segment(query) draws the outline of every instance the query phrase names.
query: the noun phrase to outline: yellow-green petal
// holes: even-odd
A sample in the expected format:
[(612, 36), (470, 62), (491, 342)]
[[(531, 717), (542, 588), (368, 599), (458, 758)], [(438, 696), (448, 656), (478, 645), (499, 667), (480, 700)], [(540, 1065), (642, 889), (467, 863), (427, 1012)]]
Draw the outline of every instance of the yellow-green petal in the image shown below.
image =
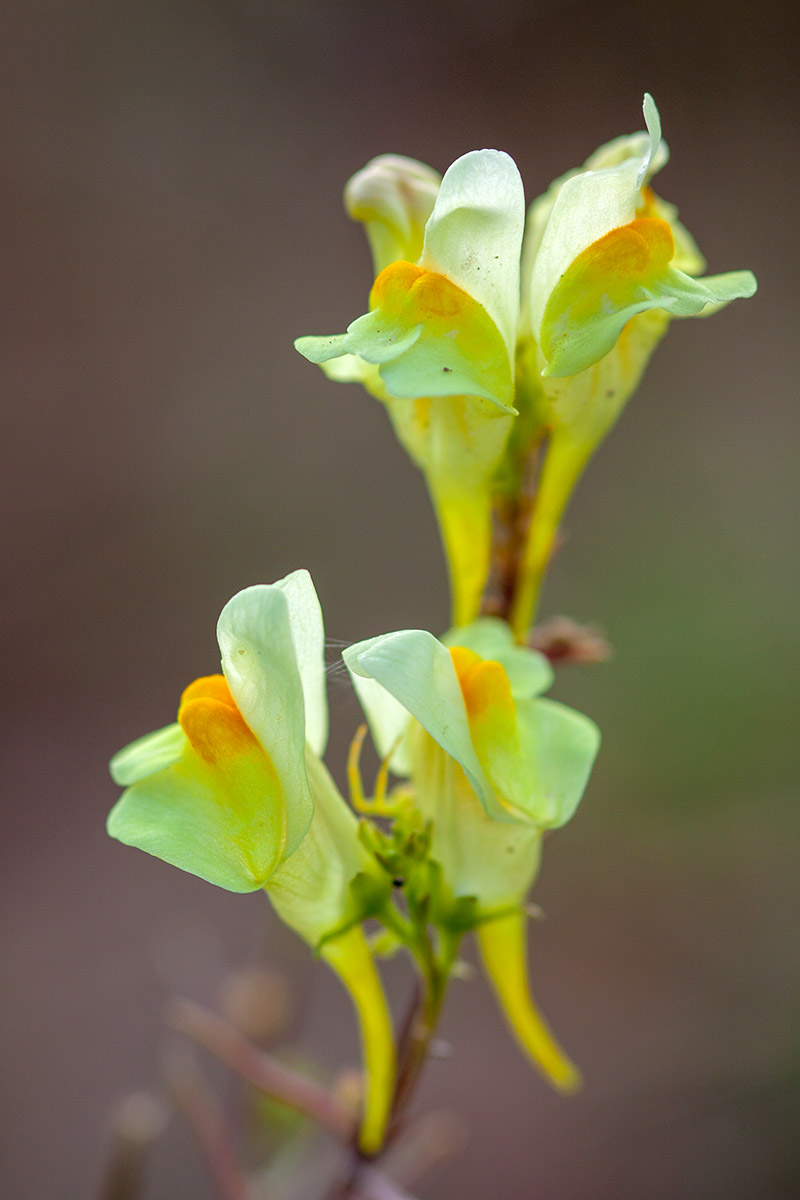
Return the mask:
[(588, 247), (611, 231), (634, 220), (642, 199), (641, 188), (650, 176), (657, 161), (661, 135), (660, 121), (653, 99), (646, 94), (643, 108), (649, 134), (625, 146), (634, 153), (601, 169), (589, 169), (565, 179), (558, 187), (552, 207), (541, 235), (532, 266), (530, 286), (530, 308), (532, 329), (537, 341), (545, 309), (552, 292), (576, 258)]
[(698, 280), (670, 266), (676, 248), (669, 225), (663, 219), (645, 217), (609, 232), (579, 255), (558, 282), (549, 299), (540, 326), (540, 345), (546, 361), (545, 376), (574, 376), (611, 352), (624, 326), (633, 316), (656, 307), (675, 316), (699, 315), (709, 304), (717, 307), (736, 298), (751, 296), (757, 288), (752, 272), (742, 271)]
[(179, 724), (174, 723), (162, 729), (139, 738), (118, 752), (111, 760), (109, 768), (113, 781), (121, 786), (126, 787), (171, 765), (179, 759), (186, 746), (186, 737)]
[(348, 181), (344, 194), (345, 206), (349, 215), (364, 225), (372, 254), (376, 274), (398, 258), (416, 262), (422, 251), (425, 225), (433, 209), (441, 181), (439, 173), (419, 161), (403, 156), (386, 154), (374, 158)]
[(263, 887), (280, 860), (285, 844), (285, 806), (279, 783), (257, 743), (232, 748), (223, 744), (217, 761), (208, 753), (203, 758), (186, 739), (182, 757), (170, 766), (139, 780), (126, 790), (109, 815), (107, 829), (110, 836), (153, 855), (181, 869), (233, 892), (249, 892)]
[(367, 640), (350, 647), (342, 653), (350, 674), (374, 679), (407, 710), (442, 748), (461, 765), (487, 811), (498, 808), (490, 786), (473, 748), (469, 724), (462, 694), (449, 651), (427, 631), (405, 630)]
[(256, 585), (240, 592), (227, 603), (220, 616), (217, 629), (224, 673), (239, 711), (268, 756), (280, 781), (286, 807), (286, 836), (284, 856), (291, 854), (298, 846), (310, 823), (313, 807), (305, 766), (305, 700), (293, 635), (289, 598), (281, 587), (274, 585)]
[(513, 364), (519, 307), (520, 254), (525, 215), (523, 185), (517, 167), (509, 155), (496, 150), (481, 150), (468, 153), (454, 162), (445, 174), (433, 211), (426, 227), (424, 246), (419, 265), (428, 270), (442, 274), (475, 299), (491, 317), (505, 341), (509, 362)]

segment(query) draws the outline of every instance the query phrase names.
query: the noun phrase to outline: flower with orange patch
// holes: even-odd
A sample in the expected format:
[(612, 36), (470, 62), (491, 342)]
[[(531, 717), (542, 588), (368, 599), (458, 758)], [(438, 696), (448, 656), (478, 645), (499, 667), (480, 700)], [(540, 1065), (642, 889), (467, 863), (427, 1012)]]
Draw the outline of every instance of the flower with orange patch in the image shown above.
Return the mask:
[(250, 587), (234, 596), (223, 609), (217, 627), (223, 673), (198, 678), (182, 693), (177, 722), (128, 746), (112, 759), (111, 776), (126, 789), (108, 817), (109, 834), (230, 891), (247, 892), (264, 888), (281, 918), (327, 960), (350, 993), (360, 1018), (368, 1083), (361, 1137), (362, 1149), (373, 1153), (383, 1140), (393, 1087), (395, 1056), (389, 1009), (360, 923), (362, 914), (351, 886), (356, 876), (371, 876), (377, 888), (385, 884), (384, 874), (359, 840), (355, 815), (341, 796), (321, 760), (327, 737), (323, 625), (319, 602), (308, 572), (297, 571), (275, 584)]
[(352, 322), (343, 336), (298, 338), (297, 350), (337, 381), (357, 381), (385, 404), (399, 439), (426, 476), (449, 561), (455, 623), (463, 624), (475, 617), (488, 570), (491, 529), (491, 480), (502, 458), (514, 415), (514, 366), (519, 306), (520, 252), (524, 220), (524, 197), (518, 170), (506, 153), (481, 149), (456, 160), (439, 184), (439, 175), (413, 160), (387, 155), (372, 161), (349, 182), (344, 196), (349, 213), (365, 225), (373, 254), (376, 277), (370, 296), (368, 313)]
[(599, 743), (597, 727), (579, 713), (539, 696), (552, 682), (552, 669), (540, 654), (514, 645), (508, 625), (490, 617), (449, 634), (450, 647), (422, 630), (401, 631), (359, 643), (343, 652), (379, 752), (388, 758), (393, 773), (405, 778), (413, 804), (431, 828), (431, 856), (440, 866), (446, 896), (454, 902), (474, 899), (478, 939), (486, 968), (508, 1020), (527, 1053), (558, 1086), (569, 1090), (578, 1077), (544, 1026), (527, 991), (524, 902), (537, 873), (543, 832), (564, 824), (574, 812), (586, 784)]

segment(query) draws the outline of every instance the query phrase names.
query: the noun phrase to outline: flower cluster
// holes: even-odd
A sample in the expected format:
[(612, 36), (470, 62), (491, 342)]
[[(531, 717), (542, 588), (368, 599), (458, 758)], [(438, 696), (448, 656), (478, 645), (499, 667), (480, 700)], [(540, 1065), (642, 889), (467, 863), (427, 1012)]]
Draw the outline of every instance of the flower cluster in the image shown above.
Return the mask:
[(391, 1100), (396, 1059), (389, 1010), (361, 922), (372, 916), (413, 949), (416, 932), (390, 899), (399, 872), (409, 876), (410, 896), (442, 934), (456, 937), (476, 927), (487, 968), (514, 1030), (533, 1057), (558, 1085), (569, 1087), (576, 1077), (537, 1016), (526, 985), (523, 903), (537, 870), (542, 832), (566, 822), (582, 794), (600, 738), (593, 723), (561, 705), (537, 698), (553, 679), (548, 663), (537, 652), (514, 646), (506, 624), (486, 618), (457, 633), (460, 645), (449, 647), (424, 631), (401, 631), (349, 647), (344, 656), (387, 768), (406, 782), (396, 798), (364, 799), (359, 782), (352, 798), (362, 813), (393, 818), (392, 839), (368, 821), (359, 822), (321, 761), (328, 733), (321, 609), (309, 573), (299, 570), (273, 585), (253, 586), (237, 594), (224, 608), (217, 627), (222, 673), (197, 679), (181, 695), (177, 722), (126, 747), (111, 762), (112, 777), (126, 789), (108, 818), (109, 834), (233, 892), (265, 890), (278, 914), (332, 966), (350, 992), (359, 1013), (369, 1085), (361, 1142), (368, 1151), (381, 1145)]
[[(349, 213), (366, 226), (376, 273), (367, 314), (354, 321), (342, 336), (299, 338), (295, 347), (336, 381), (357, 381), (386, 405), (397, 435), (425, 475), (439, 521), (450, 570), (454, 625), (467, 624), (477, 614), (489, 573), (493, 518), (513, 512), (525, 542), (512, 586), (508, 613), (518, 641), (525, 638), (561, 515), (584, 466), (629, 399), (671, 318), (709, 314), (737, 297), (752, 296), (757, 284), (749, 271), (702, 277), (705, 261), (671, 205), (654, 194), (650, 181), (669, 159), (656, 107), (649, 94), (643, 103), (647, 132), (620, 137), (597, 150), (582, 167), (561, 177), (525, 211), (522, 181), (512, 159), (496, 150), (473, 151), (458, 159), (441, 178), (420, 163), (396, 157), (376, 158), (351, 180), (344, 195)], [(522, 488), (544, 446), (537, 489), (530, 501)]]
[[(441, 640), (422, 630), (398, 631), (351, 645), (343, 655), (382, 763), (371, 795), (365, 795), (358, 758), (367, 726), (355, 733), (349, 761), (349, 803), (323, 763), (328, 730), (322, 613), (307, 571), (237, 593), (223, 609), (217, 628), (222, 672), (194, 680), (181, 695), (176, 722), (126, 747), (111, 762), (112, 778), (125, 789), (107, 821), (110, 835), (233, 892), (265, 891), (280, 917), (334, 969), (351, 995), (360, 1021), (367, 1083), (359, 1141), (365, 1155), (379, 1151), (402, 1090), (391, 1018), (375, 958), (404, 946), (416, 960), (434, 1020), (463, 935), (474, 930), (488, 978), (521, 1048), (558, 1088), (574, 1088), (578, 1075), (537, 1012), (527, 983), (525, 902), (538, 870), (543, 835), (569, 821), (584, 791), (599, 744), (599, 731), (589, 718), (542, 696), (554, 679), (548, 660), (525, 644), (535, 599), (565, 504), (588, 458), (614, 422), (672, 317), (704, 314), (756, 288), (749, 272), (699, 278), (704, 262), (672, 206), (656, 197), (649, 182), (667, 158), (655, 104), (645, 97), (646, 132), (616, 139), (556, 183), (525, 212), (522, 184), (513, 160), (496, 150), (475, 151), (457, 160), (442, 178), (419, 162), (388, 156), (373, 160), (346, 186), (346, 208), (366, 229), (377, 272), (367, 312), (336, 337), (298, 339), (297, 348), (335, 380), (358, 381), (385, 404), (400, 439), (426, 475), (449, 559), (454, 626)], [(501, 615), (479, 615), (491, 567), (505, 574)], [(529, 487), (533, 461), (541, 462), (536, 488)]]

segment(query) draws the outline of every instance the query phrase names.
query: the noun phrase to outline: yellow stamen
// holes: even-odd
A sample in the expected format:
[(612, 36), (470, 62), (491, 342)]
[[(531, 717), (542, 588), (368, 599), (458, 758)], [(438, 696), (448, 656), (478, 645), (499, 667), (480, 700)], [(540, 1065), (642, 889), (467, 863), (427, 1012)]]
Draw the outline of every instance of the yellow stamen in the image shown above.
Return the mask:
[(373, 796), (370, 800), (365, 795), (360, 766), (360, 757), (368, 726), (364, 723), (358, 727), (350, 746), (347, 763), (347, 772), (352, 806), (357, 812), (368, 815), (391, 817), (396, 815), (407, 799), (406, 793), (398, 791), (387, 797), (390, 761), (398, 746), (400, 738), (393, 744), (388, 753), (381, 761), (374, 787)]

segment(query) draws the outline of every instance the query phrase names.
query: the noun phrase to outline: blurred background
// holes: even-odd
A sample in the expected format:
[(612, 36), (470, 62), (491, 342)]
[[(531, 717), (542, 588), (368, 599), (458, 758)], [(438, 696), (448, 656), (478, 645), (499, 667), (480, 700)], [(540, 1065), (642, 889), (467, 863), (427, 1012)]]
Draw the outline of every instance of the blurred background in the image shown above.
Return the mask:
[[(291, 349), (295, 335), (337, 332), (363, 310), (371, 276), (365, 240), (341, 209), (343, 182), (372, 155), (392, 150), (443, 168), (469, 148), (502, 147), (518, 161), (529, 200), (608, 138), (640, 128), (642, 91), (655, 94), (673, 159), (657, 180), (717, 271), (752, 267), (762, 290), (709, 321), (676, 322), (618, 428), (592, 464), (567, 516), (568, 538), (549, 580), (543, 611), (599, 623), (616, 649), (608, 665), (560, 674), (555, 694), (598, 720), (605, 744), (577, 819), (548, 844), (535, 898), (547, 914), (533, 929), (533, 976), (543, 1008), (586, 1074), (584, 1092), (567, 1102), (552, 1095), (517, 1054), (480, 981), (455, 984), (442, 1030), (455, 1054), (430, 1066), (419, 1102), (458, 1107), (469, 1123), (468, 1146), (418, 1187), (423, 1198), (787, 1200), (800, 1194), (798, 993), (797, 620), (797, 32), (793, 7), (783, 1), (600, 5), (581, 0), (338, 2), (331, 0), (163, 0), (133, 4), (10, 0), (0, 18), (2, 120), (3, 608), (3, 1045), (2, 1193), (17, 1200), (96, 1196), (104, 1169), (111, 1109), (131, 1088), (159, 1088), (164, 1002), (176, 993), (216, 1006), (225, 972), (268, 962), (288, 975), (293, 991), (290, 1035), (332, 1069), (353, 1061), (357, 1049), (346, 997), (255, 897), (232, 896), (105, 838), (104, 819), (117, 794), (105, 766), (117, 747), (172, 720), (182, 686), (217, 667), (214, 620), (233, 591), (307, 565), (321, 594), (329, 636), (343, 643), (398, 627), (444, 628), (448, 601), (436, 531), (421, 479), (395, 443), (381, 407), (354, 387), (331, 384)], [(149, 1170), (148, 1200), (215, 1195), (183, 1123), (171, 1120)], [(333, 675), (331, 766), (340, 775), (359, 711), (346, 686)]]

